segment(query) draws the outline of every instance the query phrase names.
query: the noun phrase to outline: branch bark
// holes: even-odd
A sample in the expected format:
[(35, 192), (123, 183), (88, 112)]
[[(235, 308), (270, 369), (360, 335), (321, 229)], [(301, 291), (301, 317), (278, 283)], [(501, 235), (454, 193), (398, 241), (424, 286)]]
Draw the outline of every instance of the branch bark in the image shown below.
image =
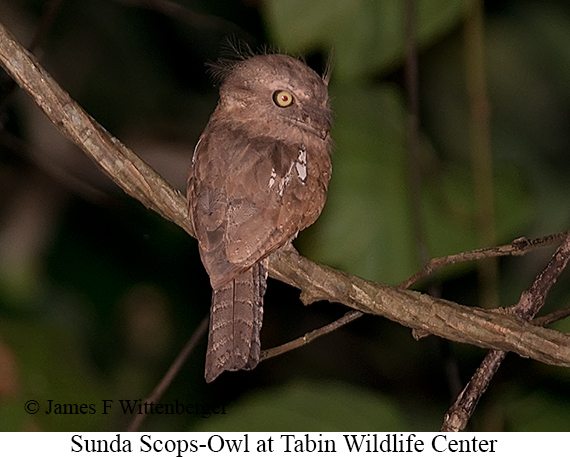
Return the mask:
[[(365, 280), (310, 261), (288, 247), (269, 257), (269, 275), (300, 289), (302, 300), (306, 303), (322, 300), (335, 301), (365, 313), (380, 315), (414, 329), (420, 329), (443, 338), (491, 349), (510, 351), (548, 364), (570, 366), (570, 337), (555, 331), (534, 326), (513, 315), (463, 306), (417, 292), (395, 288)], [(33, 99), (60, 131), (78, 146), (102, 168), (124, 191), (164, 217), (183, 228), (189, 235), (194, 234), (189, 220), (184, 196), (117, 139), (112, 136), (80, 107), (15, 39), (0, 22), (0, 63), (12, 77)]]

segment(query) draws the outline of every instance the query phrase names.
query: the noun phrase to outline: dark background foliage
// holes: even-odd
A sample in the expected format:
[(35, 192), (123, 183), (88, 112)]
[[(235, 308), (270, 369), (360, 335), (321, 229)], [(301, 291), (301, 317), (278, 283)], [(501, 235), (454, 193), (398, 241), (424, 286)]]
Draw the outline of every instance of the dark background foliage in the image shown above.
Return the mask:
[[(407, 182), (407, 105), (403, 82), (404, 46), (404, 1), (296, 0), (178, 0), (181, 9), (166, 15), (161, 0), (137, 8), (135, 0), (64, 0), (34, 52), (50, 73), (87, 111), (177, 187), (183, 190), (193, 147), (218, 97), (205, 64), (230, 55), (233, 42), (260, 50), (267, 44), (293, 55), (301, 55), (319, 72), (333, 50), (335, 63), (330, 88), (335, 116), (333, 174), (328, 202), (320, 221), (300, 236), (296, 246), (309, 258), (375, 281), (396, 285), (419, 268), (412, 229), (411, 198)], [(121, 413), (119, 399), (145, 399), (209, 309), (210, 289), (192, 238), (126, 196), (56, 130), (22, 92), (10, 92), (10, 78), (0, 72), (0, 430), (122, 430), (132, 418)], [(459, 381), (467, 381), (486, 351), (429, 337), (415, 342), (409, 330), (379, 317), (366, 317), (301, 349), (261, 363), (255, 371), (226, 374), (209, 386), (203, 380), (205, 341), (200, 344), (161, 401), (226, 405), (227, 414), (203, 418), (193, 415), (149, 416), (143, 430), (301, 430), (321, 431), (438, 429)], [(570, 221), (570, 7), (565, 0), (497, 0), (485, 2), (486, 77), (490, 101), (497, 243), (507, 243), (520, 236), (534, 237), (569, 229)], [(443, 256), (479, 247), (474, 219), (473, 172), (469, 155), (469, 111), (465, 83), (464, 21), (470, 0), (418, 0), (418, 20), (421, 127), (422, 206), (430, 256)], [(570, 423), (569, 371), (509, 356), (470, 423), (473, 430), (568, 430)], [(304, 308), (295, 290), (270, 279), (261, 341), (265, 348), (286, 342), (341, 316), (346, 310), (337, 304), (320, 303)], [(553, 252), (545, 250), (525, 257), (500, 260), (498, 290), (501, 306), (513, 305)], [(48, 2), (39, 0), (2, 0), (0, 19), (26, 46), (45, 21)], [(438, 272), (436, 282), (442, 297), (468, 305), (479, 305), (476, 265), (466, 264)], [(43, 412), (48, 402), (96, 404), (97, 414), (48, 415)], [(567, 272), (551, 292), (545, 312), (570, 305)], [(24, 402), (36, 399), (43, 410), (35, 416), (24, 413)], [(104, 398), (116, 401), (110, 415), (101, 414)], [(555, 327), (568, 332), (567, 322)]]

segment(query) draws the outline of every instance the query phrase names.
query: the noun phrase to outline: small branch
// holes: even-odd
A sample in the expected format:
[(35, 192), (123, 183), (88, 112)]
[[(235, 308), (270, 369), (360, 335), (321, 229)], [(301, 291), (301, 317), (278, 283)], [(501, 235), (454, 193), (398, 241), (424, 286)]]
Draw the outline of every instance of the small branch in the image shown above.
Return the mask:
[[(209, 316), (207, 315), (195, 330), (186, 344), (174, 361), (162, 379), (153, 391), (149, 397), (145, 400), (145, 404), (157, 403), (171, 383), (174, 378), (180, 370), (202, 337), (205, 335), (208, 328)], [(136, 432), (146, 417), (147, 408), (144, 408), (145, 413), (137, 414), (127, 429), (128, 432)]]
[(570, 233), (553, 255), (546, 267), (537, 277), (529, 289), (524, 290), (519, 301), (513, 310), (518, 316), (526, 320), (532, 320), (545, 303), (546, 297), (550, 289), (556, 282), (558, 278), (567, 265), (570, 258)]
[(332, 332), (345, 325), (357, 319), (363, 315), (363, 313), (358, 311), (350, 311), (341, 318), (327, 325), (307, 333), (304, 336), (288, 342), (282, 345), (262, 351), (260, 357), (260, 361), (268, 359), (308, 344), (312, 341), (319, 337)]
[[(445, 416), (441, 431), (458, 431), (464, 429), (475, 409), (480, 399), (487, 389), (493, 377), (499, 368), (506, 355), (506, 351), (491, 351), (487, 355), (468, 384), (458, 397)], [(570, 258), (570, 234), (556, 251), (543, 271), (538, 275), (529, 289), (523, 291), (518, 303), (508, 310), (524, 320), (531, 320), (544, 304), (548, 292), (566, 266)]]
[(460, 394), (453, 405), (448, 411), (444, 417), (444, 422), (441, 428), (441, 432), (456, 432), (464, 429), (471, 417), (481, 397), (487, 389), (491, 380), (499, 368), (506, 356), (507, 352), (493, 350), (488, 353), (469, 382)]
[(530, 322), (534, 325), (541, 326), (546, 326), (558, 321), (562, 320), (570, 316), (570, 308), (566, 308), (557, 310), (544, 316), (535, 318)]
[(521, 256), (535, 249), (558, 243), (564, 240), (570, 232), (570, 231), (549, 235), (544, 237), (528, 240), (523, 237), (516, 240), (509, 244), (497, 247), (478, 249), (448, 256), (436, 258), (432, 258), (423, 268), (408, 279), (400, 284), (400, 287), (407, 288), (441, 268), (448, 265), (494, 257), (507, 256)]

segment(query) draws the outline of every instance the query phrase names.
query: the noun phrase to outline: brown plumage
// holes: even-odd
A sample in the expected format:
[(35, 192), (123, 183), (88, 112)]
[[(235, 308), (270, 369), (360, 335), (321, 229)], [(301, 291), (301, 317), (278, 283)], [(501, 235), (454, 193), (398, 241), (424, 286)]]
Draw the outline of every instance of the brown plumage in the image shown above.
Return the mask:
[(206, 381), (210, 382), (225, 370), (253, 369), (259, 361), (263, 303), (267, 273), (267, 256), (297, 236), (299, 231), (314, 223), (324, 207), (331, 170), (330, 154), (332, 143), (328, 134), (332, 119), (327, 90), (328, 78), (322, 78), (302, 62), (286, 55), (272, 54), (255, 56), (236, 62), (221, 69), (220, 100), (195, 148), (188, 184), (189, 211), (198, 241), (202, 261), (210, 277), (213, 293), (205, 374)]

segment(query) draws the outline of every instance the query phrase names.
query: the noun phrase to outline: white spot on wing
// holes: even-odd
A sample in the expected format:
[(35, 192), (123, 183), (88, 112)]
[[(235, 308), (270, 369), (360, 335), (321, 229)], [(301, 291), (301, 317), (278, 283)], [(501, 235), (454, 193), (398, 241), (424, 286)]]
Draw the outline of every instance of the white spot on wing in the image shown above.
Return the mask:
[(269, 181), (269, 188), (271, 189), (275, 183), (276, 179), (276, 172), (274, 167), (272, 170), (272, 172)]
[(278, 185), (278, 192), (280, 197), (282, 197), (286, 186), (288, 185), (291, 179), (291, 174), (293, 167), (294, 166), (296, 162), (291, 162), (291, 164), (287, 172), (283, 178), (282, 177)]
[(307, 175), (307, 156), (306, 149), (304, 145), (302, 145), (299, 151), (298, 157), (295, 162), (295, 167), (299, 178), (304, 185)]
[(307, 153), (305, 145), (301, 145), (299, 149), (297, 158), (291, 162), (288, 170), (283, 176), (277, 177), (275, 168), (273, 168), (268, 184), (270, 189), (276, 184), (276, 190), (279, 196), (282, 197), (286, 188), (291, 181), (293, 174), (293, 170), (294, 168), (299, 179), (303, 185), (305, 184), (308, 172), (307, 171)]

